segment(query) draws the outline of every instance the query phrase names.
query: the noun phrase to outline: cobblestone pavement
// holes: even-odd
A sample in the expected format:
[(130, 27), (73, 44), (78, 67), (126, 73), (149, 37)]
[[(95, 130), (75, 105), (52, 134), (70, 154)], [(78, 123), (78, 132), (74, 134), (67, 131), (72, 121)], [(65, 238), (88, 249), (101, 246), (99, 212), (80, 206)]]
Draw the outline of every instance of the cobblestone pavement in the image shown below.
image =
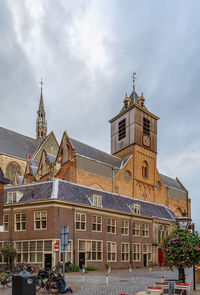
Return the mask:
[[(161, 276), (163, 276), (163, 279), (177, 279), (178, 275), (177, 271), (170, 271), (166, 269), (154, 268), (153, 270), (149, 269), (137, 269), (130, 273), (128, 270), (112, 270), (108, 277), (108, 284), (106, 281), (106, 276), (103, 271), (89, 272), (84, 276), (84, 283), (81, 273), (66, 274), (66, 278), (67, 286), (71, 286), (73, 290), (73, 294), (80, 295), (109, 295), (128, 294), (132, 295), (140, 291), (145, 290), (147, 285), (153, 285), (157, 281), (161, 281)], [(0, 286), (0, 295), (12, 295), (12, 290), (8, 288), (3, 289), (2, 290)], [(192, 271), (188, 270), (186, 273), (186, 281), (192, 285)], [(197, 284), (197, 291), (191, 291), (190, 295), (195, 295), (200, 294), (200, 286)], [(45, 294), (42, 291), (36, 294)]]

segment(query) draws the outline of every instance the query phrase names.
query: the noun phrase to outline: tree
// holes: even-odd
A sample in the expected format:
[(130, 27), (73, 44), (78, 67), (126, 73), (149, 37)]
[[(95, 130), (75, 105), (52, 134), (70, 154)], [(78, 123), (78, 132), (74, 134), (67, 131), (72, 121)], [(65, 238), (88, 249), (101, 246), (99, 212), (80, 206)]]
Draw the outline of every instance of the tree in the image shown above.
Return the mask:
[(16, 255), (16, 251), (15, 248), (11, 247), (13, 246), (8, 245), (4, 245), (1, 249), (1, 252), (5, 259), (6, 260), (8, 261), (9, 259), (10, 264), (10, 268), (12, 267), (12, 263)]
[(200, 263), (200, 237), (197, 232), (195, 233), (185, 230), (176, 229), (166, 236), (164, 240), (162, 242), (162, 249), (164, 256), (164, 262), (167, 266), (171, 267), (174, 266), (178, 268), (179, 274), (179, 280), (183, 280), (184, 283), (185, 281), (185, 268), (190, 267), (196, 265)]

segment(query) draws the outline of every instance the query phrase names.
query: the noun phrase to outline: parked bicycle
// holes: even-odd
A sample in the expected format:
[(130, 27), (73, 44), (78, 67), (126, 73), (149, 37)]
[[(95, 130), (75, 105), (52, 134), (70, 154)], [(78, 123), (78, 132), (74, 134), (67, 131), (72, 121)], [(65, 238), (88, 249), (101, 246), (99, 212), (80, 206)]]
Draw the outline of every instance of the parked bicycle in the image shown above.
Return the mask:
[(18, 273), (22, 271), (26, 271), (25, 270), (31, 273), (34, 273), (35, 272), (35, 268), (34, 265), (25, 263), (19, 263), (13, 266), (13, 273)]
[(40, 269), (42, 270), (39, 270), (36, 280), (36, 291), (38, 291), (41, 289), (45, 289), (43, 290), (49, 292), (52, 294), (59, 294), (62, 290), (62, 282), (58, 275), (54, 272), (45, 270)]
[(12, 279), (13, 275), (8, 273), (7, 273), (4, 272), (0, 273), (0, 282), (3, 287), (4, 288), (6, 287), (4, 286), (11, 287), (12, 287)]

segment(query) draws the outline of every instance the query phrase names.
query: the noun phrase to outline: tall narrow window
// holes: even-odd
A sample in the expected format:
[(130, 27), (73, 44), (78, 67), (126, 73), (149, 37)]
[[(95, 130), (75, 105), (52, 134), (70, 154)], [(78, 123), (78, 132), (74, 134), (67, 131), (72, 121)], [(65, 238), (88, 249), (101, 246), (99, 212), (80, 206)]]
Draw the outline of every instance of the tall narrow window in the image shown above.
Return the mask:
[(145, 161), (144, 160), (142, 167), (142, 175), (144, 178), (148, 178), (148, 163)]
[(3, 230), (4, 232), (8, 232), (9, 230), (9, 215), (8, 214), (4, 214), (3, 217)]
[(146, 135), (150, 135), (150, 120), (149, 120), (144, 117), (143, 118), (143, 133), (148, 134)]
[(119, 122), (118, 125), (118, 140), (120, 140), (126, 137), (126, 118), (125, 118)]

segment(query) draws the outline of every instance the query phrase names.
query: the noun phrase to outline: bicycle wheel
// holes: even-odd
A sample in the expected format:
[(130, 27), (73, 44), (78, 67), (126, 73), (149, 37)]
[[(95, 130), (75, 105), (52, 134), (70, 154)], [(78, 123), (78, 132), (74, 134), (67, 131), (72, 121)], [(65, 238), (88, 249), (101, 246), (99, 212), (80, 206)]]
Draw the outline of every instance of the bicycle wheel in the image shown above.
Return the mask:
[(54, 278), (50, 279), (48, 287), (48, 291), (49, 290), (51, 294), (59, 294), (62, 290), (62, 281), (58, 278)]
[(36, 278), (36, 292), (40, 290), (42, 288), (44, 288), (44, 284), (42, 280), (40, 278)]
[(5, 279), (6, 279), (6, 286), (8, 287), (12, 287), (12, 278), (13, 276), (8, 274)]

